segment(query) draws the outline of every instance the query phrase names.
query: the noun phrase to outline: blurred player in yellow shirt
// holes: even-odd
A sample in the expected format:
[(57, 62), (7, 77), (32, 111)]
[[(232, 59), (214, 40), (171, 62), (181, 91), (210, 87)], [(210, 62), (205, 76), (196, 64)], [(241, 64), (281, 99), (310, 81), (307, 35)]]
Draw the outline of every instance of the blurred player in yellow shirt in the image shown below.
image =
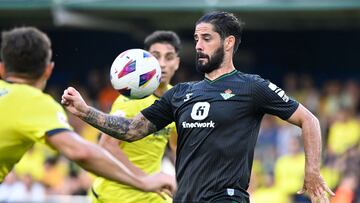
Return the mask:
[(328, 151), (336, 156), (340, 156), (345, 153), (349, 149), (357, 145), (360, 141), (360, 127), (359, 122), (355, 115), (356, 115), (350, 107), (346, 107), (344, 106), (339, 109), (337, 113), (336, 120), (331, 124), (329, 128), (328, 141)]
[[(160, 171), (161, 163), (168, 142), (170, 147), (175, 152), (177, 137), (175, 123), (172, 123), (165, 128), (140, 140), (130, 143), (121, 141), (104, 134), (101, 135), (100, 144), (117, 158), (123, 162), (133, 173), (139, 176), (143, 176), (149, 174)], [(138, 114), (141, 110), (149, 106), (166, 92), (171, 87), (169, 83), (175, 72), (178, 69), (180, 61), (178, 54), (180, 47), (180, 40), (176, 33), (169, 31), (156, 31), (147, 37), (144, 42), (145, 49), (157, 58), (160, 64), (162, 72), (161, 82), (154, 94), (139, 100), (131, 100), (121, 95), (117, 98), (112, 107), (111, 113), (120, 115), (131, 118)], [(92, 199), (93, 203), (111, 203), (115, 202), (128, 203), (137, 203), (144, 202), (158, 203), (171, 201), (171, 199), (164, 200), (155, 194), (146, 193), (131, 187), (113, 182), (99, 177), (94, 182), (92, 189)]]
[(50, 95), (43, 93), (46, 83), (52, 72), (54, 64), (51, 60), (52, 53), (50, 40), (46, 34), (33, 27), (20, 27), (2, 33), (0, 73), (1, 78), (0, 85), (0, 183), (4, 180), (5, 176), (10, 172), (15, 164), (19, 161), (26, 151), (32, 147), (34, 143), (39, 142), (45, 143), (56, 149), (70, 159), (74, 161), (84, 168), (98, 175), (103, 176), (116, 181), (125, 183), (146, 191), (159, 192), (163, 187), (173, 189), (175, 184), (171, 177), (164, 174), (158, 174), (151, 176), (137, 176), (105, 150), (98, 146), (90, 143), (84, 140), (73, 131), (68, 123), (66, 115), (61, 105), (56, 102)]

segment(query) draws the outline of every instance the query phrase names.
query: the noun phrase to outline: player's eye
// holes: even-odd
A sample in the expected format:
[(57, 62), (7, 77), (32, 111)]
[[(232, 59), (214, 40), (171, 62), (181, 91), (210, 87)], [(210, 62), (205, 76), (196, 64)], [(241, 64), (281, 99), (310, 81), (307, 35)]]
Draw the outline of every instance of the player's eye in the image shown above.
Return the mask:
[(153, 54), (153, 55), (158, 61), (160, 58), (161, 57), (157, 54)]
[(210, 41), (211, 39), (211, 37), (204, 37), (204, 41)]
[(165, 58), (167, 61), (174, 60), (175, 59), (175, 55), (167, 55)]
[(197, 43), (198, 41), (198, 37), (194, 37), (194, 42)]

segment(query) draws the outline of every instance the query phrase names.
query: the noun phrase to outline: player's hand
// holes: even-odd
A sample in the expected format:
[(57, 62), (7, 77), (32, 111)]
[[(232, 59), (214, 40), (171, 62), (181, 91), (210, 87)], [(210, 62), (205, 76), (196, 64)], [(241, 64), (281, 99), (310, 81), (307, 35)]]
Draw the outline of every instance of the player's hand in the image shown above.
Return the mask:
[(303, 194), (307, 192), (311, 200), (311, 203), (318, 203), (316, 202), (325, 203), (329, 203), (328, 194), (332, 196), (336, 195), (328, 187), (323, 179), (320, 174), (305, 173), (304, 185), (303, 186), (302, 190), (298, 191), (297, 194)]
[(158, 193), (163, 199), (166, 199), (164, 195), (164, 193), (170, 196), (171, 198), (174, 193), (175, 193), (177, 188), (176, 183), (175, 177), (173, 176), (168, 175), (164, 173), (157, 173), (157, 174), (146, 176), (143, 177), (144, 185), (144, 189), (145, 191), (154, 192)]
[(89, 107), (84, 100), (80, 94), (76, 89), (72, 87), (67, 87), (69, 88), (65, 89), (63, 94), (62, 97), (61, 103), (65, 106), (68, 111), (77, 116), (85, 116), (89, 109)]

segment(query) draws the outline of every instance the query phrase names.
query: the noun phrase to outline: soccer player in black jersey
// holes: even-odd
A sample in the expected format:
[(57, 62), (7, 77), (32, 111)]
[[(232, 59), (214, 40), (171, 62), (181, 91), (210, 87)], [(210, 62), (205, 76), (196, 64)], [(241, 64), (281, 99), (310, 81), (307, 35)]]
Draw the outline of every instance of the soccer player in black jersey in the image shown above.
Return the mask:
[(74, 88), (65, 89), (62, 99), (68, 110), (93, 126), (116, 138), (127, 141), (134, 141), (162, 128), (175, 120), (178, 133), (178, 141), (176, 165), (176, 173), (178, 184), (178, 190), (174, 198), (174, 202), (184, 203), (203, 202), (237, 202), (246, 203), (250, 201), (247, 191), (252, 166), (254, 149), (256, 142), (262, 117), (267, 113), (277, 116), (284, 120), (301, 127), (305, 150), (305, 175), (303, 187), (299, 193), (307, 192), (313, 203), (319, 201), (323, 203), (328, 203), (327, 193), (333, 194), (324, 181), (320, 174), (321, 144), (320, 128), (318, 119), (303, 106), (286, 95), (284, 91), (272, 83), (256, 75), (246, 74), (236, 70), (233, 64), (233, 56), (239, 46), (241, 37), (241, 23), (233, 14), (225, 12), (212, 12), (204, 15), (197, 21), (194, 36), (196, 44), (197, 57), (196, 61), (198, 70), (206, 75), (203, 81), (178, 84), (170, 90), (158, 101), (132, 119), (125, 118), (106, 114), (88, 106)]

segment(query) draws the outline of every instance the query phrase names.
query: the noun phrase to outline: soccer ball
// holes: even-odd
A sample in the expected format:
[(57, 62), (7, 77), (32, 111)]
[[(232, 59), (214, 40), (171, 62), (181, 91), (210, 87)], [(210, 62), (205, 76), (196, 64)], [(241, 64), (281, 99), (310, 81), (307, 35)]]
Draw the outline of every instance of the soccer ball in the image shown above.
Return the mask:
[(110, 72), (110, 80), (113, 87), (123, 95), (129, 98), (136, 99), (140, 99), (148, 96), (154, 92), (160, 84), (161, 74), (161, 69), (159, 63), (156, 58), (146, 51), (141, 49), (130, 49), (125, 51), (118, 55), (112, 64)]

